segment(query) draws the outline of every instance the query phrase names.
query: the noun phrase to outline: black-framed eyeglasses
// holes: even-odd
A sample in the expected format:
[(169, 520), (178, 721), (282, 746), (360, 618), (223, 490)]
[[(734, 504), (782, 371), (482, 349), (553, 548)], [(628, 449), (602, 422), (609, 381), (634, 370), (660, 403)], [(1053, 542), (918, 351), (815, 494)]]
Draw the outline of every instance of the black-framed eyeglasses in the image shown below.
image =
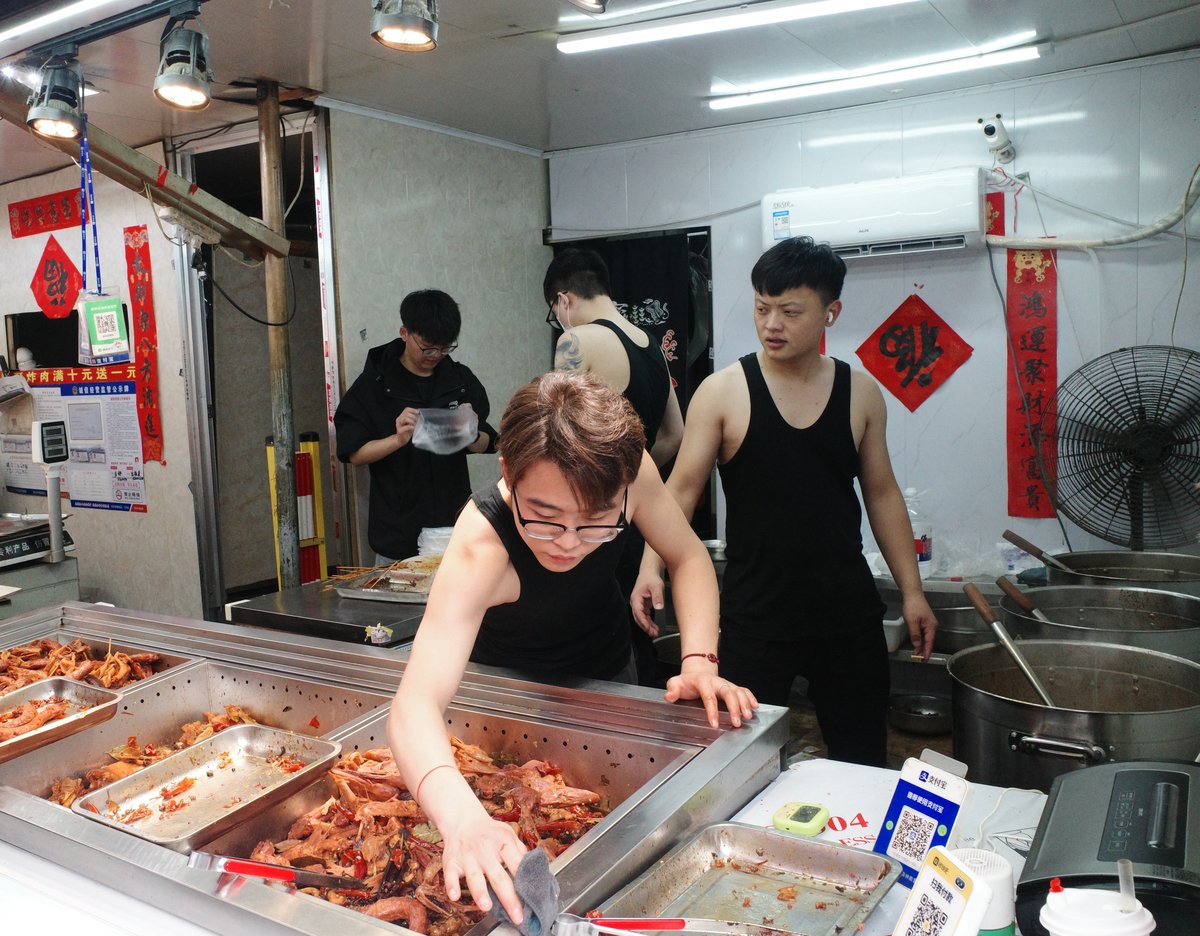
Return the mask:
[(454, 343), (444, 346), (426, 346), (416, 339), (416, 336), (410, 333), (410, 338), (425, 358), (433, 358), (448, 355), (457, 349), (458, 344)]
[(550, 541), (557, 539), (568, 532), (574, 532), (581, 541), (589, 543), (604, 543), (615, 539), (628, 525), (625, 515), (628, 501), (628, 486), (625, 491), (624, 500), (617, 524), (608, 525), (596, 524), (571, 527), (555, 522), (525, 519), (522, 515), (515, 486), (512, 490), (518, 520), (526, 535), (533, 539)]
[(562, 331), (563, 327), (558, 319), (555, 311), (555, 307), (561, 294), (559, 292), (551, 302), (550, 300), (546, 322), (554, 329), (558, 331)]

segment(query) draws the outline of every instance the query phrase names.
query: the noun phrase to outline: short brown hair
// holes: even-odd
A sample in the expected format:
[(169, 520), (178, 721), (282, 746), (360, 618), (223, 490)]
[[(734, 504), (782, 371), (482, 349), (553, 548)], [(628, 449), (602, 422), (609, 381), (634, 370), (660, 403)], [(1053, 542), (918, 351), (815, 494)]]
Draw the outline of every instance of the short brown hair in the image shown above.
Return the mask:
[(517, 391), (510, 400), (501, 421), (498, 450), (504, 461), (510, 487), (516, 484), (536, 461), (547, 460), (562, 472), (584, 510), (596, 511), (612, 501), (619, 490), (636, 479), (645, 446), (645, 434), (640, 419), (629, 402), (620, 394), (588, 373), (549, 372), (541, 375)]

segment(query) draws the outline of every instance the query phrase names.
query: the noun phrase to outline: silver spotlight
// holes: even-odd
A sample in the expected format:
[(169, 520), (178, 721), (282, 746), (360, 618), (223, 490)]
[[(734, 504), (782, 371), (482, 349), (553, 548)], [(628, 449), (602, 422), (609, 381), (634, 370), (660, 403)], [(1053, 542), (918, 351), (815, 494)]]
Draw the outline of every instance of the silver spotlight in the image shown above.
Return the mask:
[(82, 69), (76, 60), (48, 66), (42, 70), (38, 87), (30, 97), (26, 123), (35, 132), (42, 136), (67, 139), (79, 138), (83, 132), (84, 118), (82, 105), (83, 93)]
[(371, 30), (372, 37), (388, 47), (406, 51), (426, 51), (436, 48), (438, 29), (436, 0), (372, 0), (373, 16)]
[(213, 74), (209, 66), (209, 40), (204, 31), (181, 25), (169, 25), (160, 42), (160, 59), (153, 87), (154, 94), (165, 103), (180, 109), (198, 111), (210, 104)]

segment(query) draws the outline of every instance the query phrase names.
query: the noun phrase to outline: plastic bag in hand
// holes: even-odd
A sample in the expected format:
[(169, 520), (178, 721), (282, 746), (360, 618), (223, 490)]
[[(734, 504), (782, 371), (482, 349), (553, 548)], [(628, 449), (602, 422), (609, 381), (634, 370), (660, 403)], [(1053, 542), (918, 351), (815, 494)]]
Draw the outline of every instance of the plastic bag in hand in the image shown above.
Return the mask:
[(477, 415), (470, 404), (464, 404), (454, 409), (438, 408), (423, 408), (418, 410), (418, 416), (411, 440), (414, 447), (440, 455), (448, 455), (462, 450), (474, 442), (479, 433)]

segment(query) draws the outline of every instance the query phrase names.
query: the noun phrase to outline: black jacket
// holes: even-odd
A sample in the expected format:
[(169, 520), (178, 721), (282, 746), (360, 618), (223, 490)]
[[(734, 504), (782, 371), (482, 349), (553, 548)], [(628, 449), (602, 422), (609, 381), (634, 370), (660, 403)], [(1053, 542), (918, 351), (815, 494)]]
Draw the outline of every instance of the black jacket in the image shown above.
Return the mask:
[[(479, 418), (479, 428), (492, 438), (491, 452), (498, 433), (486, 422), (491, 409), (485, 389), (468, 367), (443, 356), (430, 377), (420, 377), (405, 369), (400, 361), (406, 343), (399, 338), (370, 350), (363, 371), (343, 397), (334, 416), (338, 459), (347, 463), (352, 454), (368, 442), (394, 434), (396, 417), (407, 407), (451, 408), (470, 402)], [(369, 544), (378, 553), (396, 560), (416, 555), (418, 534), (422, 528), (451, 526), (471, 491), (465, 450), (443, 457), (408, 445), (369, 466), (371, 479), (368, 527)]]

